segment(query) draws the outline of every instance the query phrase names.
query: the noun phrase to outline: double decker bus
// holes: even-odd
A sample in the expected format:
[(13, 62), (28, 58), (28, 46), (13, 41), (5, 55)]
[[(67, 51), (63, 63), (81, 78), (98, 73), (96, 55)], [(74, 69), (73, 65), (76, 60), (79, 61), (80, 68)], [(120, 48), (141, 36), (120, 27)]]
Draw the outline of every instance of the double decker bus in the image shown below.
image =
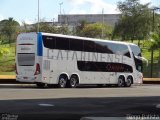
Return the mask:
[(20, 82), (27, 82), (36, 83), (38, 87), (43, 87), (46, 85), (49, 87), (56, 85), (61, 88), (70, 87), (74, 88), (79, 85), (88, 84), (101, 85), (108, 84), (114, 84), (120, 87), (129, 87), (133, 84), (141, 84), (143, 79), (142, 68), (142, 60), (140, 48), (135, 44), (106, 40), (97, 39), (82, 37), (64, 35), (58, 34), (54, 34), (38, 32), (38, 33), (35, 32), (31, 33), (23, 33), (19, 34), (17, 38), (16, 49), (16, 80)]

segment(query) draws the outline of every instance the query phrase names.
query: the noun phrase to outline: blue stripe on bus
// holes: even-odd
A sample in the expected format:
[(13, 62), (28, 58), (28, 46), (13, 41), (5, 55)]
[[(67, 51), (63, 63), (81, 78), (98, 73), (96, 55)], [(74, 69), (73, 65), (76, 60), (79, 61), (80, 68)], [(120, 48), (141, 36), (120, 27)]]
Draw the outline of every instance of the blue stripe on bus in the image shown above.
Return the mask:
[(38, 56), (42, 56), (43, 54), (43, 52), (42, 47), (43, 49), (42, 44), (42, 33), (39, 32), (38, 34), (37, 45), (37, 54)]

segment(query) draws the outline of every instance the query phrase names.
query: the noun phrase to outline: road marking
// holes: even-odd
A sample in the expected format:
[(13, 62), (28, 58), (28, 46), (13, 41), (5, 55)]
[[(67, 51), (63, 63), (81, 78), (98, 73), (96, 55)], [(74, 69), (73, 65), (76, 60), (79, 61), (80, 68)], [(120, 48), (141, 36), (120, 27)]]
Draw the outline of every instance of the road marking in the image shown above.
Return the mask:
[(160, 108), (160, 104), (158, 104), (157, 103), (156, 108)]
[(38, 104), (39, 106), (48, 107), (53, 107), (55, 105), (51, 104)]

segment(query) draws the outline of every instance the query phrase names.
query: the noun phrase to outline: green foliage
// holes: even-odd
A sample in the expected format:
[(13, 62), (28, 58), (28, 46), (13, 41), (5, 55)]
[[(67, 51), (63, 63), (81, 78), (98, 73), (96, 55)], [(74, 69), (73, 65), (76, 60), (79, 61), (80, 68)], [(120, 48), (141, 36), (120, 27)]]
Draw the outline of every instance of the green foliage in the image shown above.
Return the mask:
[(10, 52), (8, 48), (4, 47), (0, 47), (0, 58), (1, 58), (8, 55)]
[(83, 36), (83, 31), (82, 31), (84, 28), (88, 23), (86, 20), (83, 20), (79, 21), (79, 23), (76, 27), (76, 33), (73, 34), (76, 34), (78, 36)]
[(145, 5), (140, 4), (139, 0), (127, 0), (123, 2), (118, 2), (118, 8), (122, 13), (122, 15), (120, 19), (116, 25), (115, 26), (113, 33), (113, 38), (117, 37), (121, 37), (122, 40), (132, 40), (136, 39), (141, 40), (148, 38), (148, 36), (151, 30), (152, 26), (152, 22), (151, 11), (148, 6), (149, 6), (149, 4), (145, 4)]
[(14, 74), (15, 70), (15, 44), (10, 44), (12, 45), (6, 44), (4, 45), (0, 45), (0, 52), (1, 50), (0, 54), (1, 52), (0, 63), (0, 74)]
[(98, 38), (102, 38), (102, 29), (103, 31), (103, 37), (106, 38), (110, 38), (110, 37), (112, 33), (112, 27), (106, 24), (99, 23), (89, 24), (86, 23), (82, 21), (82, 23), (77, 28), (78, 31), (77, 32), (78, 35), (85, 37)]
[(150, 35), (150, 39), (144, 42), (145, 46), (147, 46), (148, 50), (152, 50), (151, 49), (155, 50), (157, 50), (155, 49), (160, 50), (160, 37), (157, 33), (153, 33)]
[[(17, 33), (21, 30), (20, 29), (19, 27), (20, 27), (19, 23), (12, 18), (8, 18), (8, 19), (0, 21), (0, 31), (1, 41), (5, 43), (7, 42), (11, 43), (11, 41), (14, 42), (13, 40), (17, 39), (16, 38)], [(5, 40), (9, 39), (8, 40), (8, 41)], [(3, 39), (4, 38), (6, 39)]]

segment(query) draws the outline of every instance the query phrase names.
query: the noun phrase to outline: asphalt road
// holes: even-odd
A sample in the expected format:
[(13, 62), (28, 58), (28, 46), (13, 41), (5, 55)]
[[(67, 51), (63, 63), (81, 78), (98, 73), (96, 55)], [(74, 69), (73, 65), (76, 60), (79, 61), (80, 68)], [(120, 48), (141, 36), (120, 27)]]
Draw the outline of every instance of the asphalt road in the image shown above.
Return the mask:
[(133, 86), (129, 88), (124, 88), (108, 87), (98, 88), (89, 86), (73, 89), (54, 89), (56, 88), (51, 89), (47, 88), (43, 89), (39, 89), (34, 85), (19, 84), (15, 85), (9, 84), (11, 85), (7, 85), (3, 84), (5, 85), (0, 85), (0, 106), (1, 120), (7, 120), (6, 118), (11, 118), (9, 120), (55, 120), (53, 119), (60, 120), (79, 120), (85, 117), (107, 117), (104, 119), (112, 119), (110, 117), (117, 117), (118, 120), (120, 117), (124, 117), (121, 119), (128, 119), (128, 117), (140, 117), (145, 118), (150, 117), (150, 118), (160, 119), (160, 85), (153, 85)]

